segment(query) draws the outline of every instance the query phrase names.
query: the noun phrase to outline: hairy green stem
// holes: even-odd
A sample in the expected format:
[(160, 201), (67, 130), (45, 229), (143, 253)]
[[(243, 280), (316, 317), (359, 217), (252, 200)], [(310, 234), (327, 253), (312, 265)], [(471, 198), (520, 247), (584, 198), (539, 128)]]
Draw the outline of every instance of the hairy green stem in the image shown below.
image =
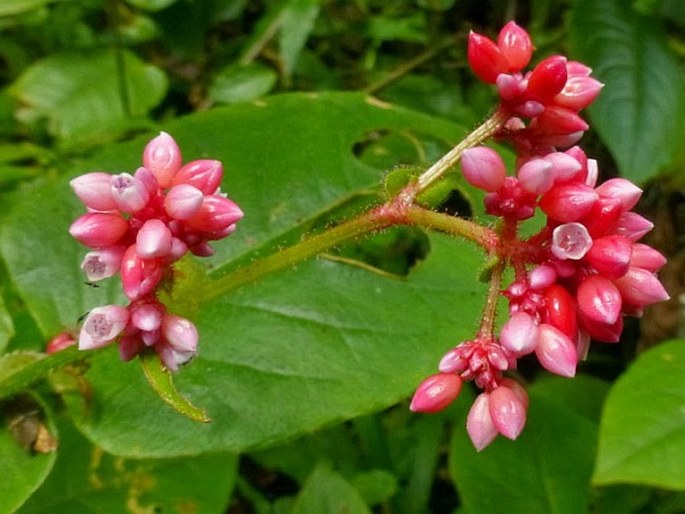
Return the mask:
[(0, 383), (0, 399), (6, 398), (16, 394), (45, 378), (49, 372), (62, 367), (88, 358), (91, 352), (83, 352), (78, 350), (75, 345), (66, 349), (44, 357), (25, 366), (4, 378)]
[(410, 198), (412, 200), (420, 193), (424, 191), (432, 185), (438, 180), (451, 168), (459, 161), (464, 150), (480, 145), (485, 141), (491, 138), (501, 129), (505, 122), (509, 119), (510, 115), (499, 108), (491, 117), (486, 120), (457, 145), (434, 164), (420, 176), (412, 189)]
[(497, 306), (500, 296), (502, 276), (506, 265), (506, 260), (499, 259), (492, 269), (487, 298), (484, 308), (478, 333), (478, 338), (489, 338), (493, 336), (495, 322), (497, 311)]

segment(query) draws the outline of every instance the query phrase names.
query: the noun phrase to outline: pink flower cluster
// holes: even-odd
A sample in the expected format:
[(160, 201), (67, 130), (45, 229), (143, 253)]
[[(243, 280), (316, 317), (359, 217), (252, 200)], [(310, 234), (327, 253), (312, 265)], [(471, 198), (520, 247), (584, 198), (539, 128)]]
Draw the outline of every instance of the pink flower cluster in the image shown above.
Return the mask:
[(172, 137), (163, 132), (148, 143), (143, 153), (143, 165), (134, 174), (124, 173), (113, 175), (101, 172), (91, 172), (73, 179), (70, 186), (89, 210), (71, 225), (69, 234), (91, 250), (86, 255), (81, 266), (90, 282), (95, 282), (120, 273), (123, 290), (131, 302), (128, 307), (109, 305), (91, 310), (84, 321), (79, 338), (79, 349), (97, 348), (118, 340), (122, 359), (129, 360), (149, 346), (156, 351), (167, 368), (175, 370), (195, 355), (198, 337), (197, 330), (190, 321), (168, 313), (155, 294), (161, 284), (171, 277), (173, 264), (189, 252), (201, 257), (214, 254), (210, 242), (224, 238), (233, 232), (244, 213), (218, 189), (223, 179), (223, 165), (217, 160), (194, 160), (183, 165), (180, 149)]
[[(587, 68), (557, 56), (543, 61), (529, 74), (518, 73), (530, 60), (532, 45), (527, 33), (510, 21), (501, 32), (497, 44), (472, 32), (469, 42), (469, 60), (478, 77), (499, 87), (504, 112), (512, 116), (499, 136), (512, 140), (518, 153), (515, 175), (509, 175), (498, 152), (483, 146), (465, 150), (461, 160), (463, 176), (473, 186), (485, 191), (485, 211), (502, 219), (497, 256), (514, 269), (514, 280), (502, 293), (509, 301), (509, 318), (496, 338), (491, 327), (447, 352), (439, 364), (439, 373), (428, 378), (418, 387), (411, 405), (412, 410), (431, 413), (446, 407), (458, 396), (463, 381), (472, 379), (481, 390), (467, 417), (467, 430), (476, 448), (480, 451), (499, 434), (514, 440), (524, 428), (528, 401), (524, 388), (502, 374), (516, 368), (518, 359), (533, 353), (544, 368), (560, 376), (573, 377), (579, 360), (585, 358), (591, 338), (603, 342), (618, 342), (623, 328), (623, 315), (640, 316), (646, 306), (669, 298), (656, 273), (667, 261), (658, 251), (637, 241), (654, 226), (646, 219), (633, 211), (643, 191), (626, 179), (615, 178), (598, 185), (598, 165), (577, 146), (560, 151), (576, 140), (579, 124), (558, 140), (547, 136), (563, 134), (565, 122), (543, 136), (541, 131), (555, 125), (540, 121), (550, 109), (568, 119), (580, 119), (574, 111), (589, 104), (600, 90), (600, 84), (589, 77)], [(546, 227), (526, 241), (518, 237), (518, 224), (534, 215), (539, 208), (546, 217)], [(532, 130), (538, 131), (535, 144), (521, 145), (521, 132), (511, 132), (511, 120), (521, 114), (532, 117), (526, 138), (530, 143)], [(565, 98), (572, 92), (584, 99), (572, 104)], [(518, 97), (506, 94), (513, 83), (517, 84)], [(587, 71), (582, 81), (572, 71), (581, 68)]]
[[(503, 26), (496, 43), (485, 36), (472, 32), (469, 36), (467, 58), (474, 73), (483, 81), (496, 85), (500, 98), (500, 107), (511, 115), (506, 127), (507, 135), (522, 153), (534, 153), (540, 148), (572, 145), (579, 140), (589, 125), (578, 115), (578, 111), (590, 105), (601, 91), (602, 84), (590, 76), (591, 69), (581, 63), (567, 60), (563, 55), (553, 55), (543, 60), (528, 73), (521, 72), (529, 64), (533, 51), (533, 45), (528, 33), (512, 21)], [(527, 126), (523, 119), (529, 119)]]

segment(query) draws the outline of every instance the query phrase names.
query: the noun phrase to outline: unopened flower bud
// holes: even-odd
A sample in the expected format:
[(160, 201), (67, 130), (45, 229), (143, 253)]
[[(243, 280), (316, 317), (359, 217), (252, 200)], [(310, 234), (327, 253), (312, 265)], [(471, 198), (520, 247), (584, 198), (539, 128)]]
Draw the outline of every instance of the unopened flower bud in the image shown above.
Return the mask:
[(562, 286), (558, 284), (554, 284), (547, 288), (544, 294), (544, 304), (546, 308), (546, 314), (544, 322), (556, 328), (565, 334), (572, 340), (577, 336), (577, 328), (576, 305), (575, 300), (568, 291)]
[(554, 152), (545, 156), (545, 160), (552, 164), (552, 169), (556, 184), (567, 182), (577, 177), (582, 168), (581, 163), (572, 156), (567, 153), (561, 152)]
[(153, 292), (161, 280), (163, 273), (162, 267), (158, 259), (143, 259), (137, 254), (136, 245), (131, 245), (125, 252), (122, 260), (121, 271), (121, 281), (124, 292), (130, 300), (136, 300)]
[(632, 252), (629, 265), (631, 266), (644, 269), (655, 273), (665, 265), (667, 261), (665, 257), (659, 252), (650, 246), (640, 243), (634, 243), (632, 246)]
[(499, 74), (507, 72), (509, 67), (508, 63), (495, 43), (487, 37), (471, 31), (468, 38), (467, 58), (470, 66), (476, 75), (486, 83), (495, 84)]
[(117, 243), (126, 232), (128, 228), (128, 223), (119, 214), (101, 213), (88, 213), (79, 217), (70, 227), (69, 231), (72, 236), (85, 246), (96, 249), (111, 246)]
[(646, 234), (651, 231), (654, 226), (652, 222), (640, 215), (634, 212), (623, 212), (614, 225), (611, 230), (612, 233), (622, 235), (635, 242), (642, 238)]
[(505, 386), (500, 385), (490, 393), (489, 402), (489, 408), (490, 416), (495, 427), (499, 433), (512, 440), (514, 440), (518, 437), (526, 423), (526, 408), (517, 395), (512, 390)]
[(584, 279), (579, 286), (576, 294), (578, 307), (584, 318), (608, 325), (613, 325), (621, 314), (622, 300), (621, 295), (618, 289), (610, 280), (598, 275), (592, 275)]
[(412, 399), (409, 409), (415, 412), (433, 413), (444, 409), (456, 399), (461, 389), (462, 381), (460, 377), (454, 374), (439, 373), (426, 378), (418, 387)]
[(172, 246), (172, 236), (170, 231), (164, 222), (156, 218), (147, 220), (143, 225), (139, 231), (136, 238), (136, 252), (141, 259), (152, 259), (166, 256), (171, 252)]
[(498, 431), (493, 422), (490, 414), (489, 403), (489, 393), (484, 392), (479, 395), (474, 402), (469, 412), (466, 425), (468, 434), (477, 451), (481, 451), (491, 443), (498, 436)]
[(220, 195), (208, 195), (203, 198), (202, 204), (196, 215), (186, 221), (191, 228), (205, 232), (214, 232), (223, 230), (237, 222), (243, 217), (243, 213), (239, 207), (232, 201)]
[(192, 186), (206, 195), (215, 194), (220, 185), (223, 178), (223, 167), (221, 162), (217, 160), (202, 159), (189, 162), (183, 166), (174, 177), (172, 184), (174, 186), (184, 184)]
[(537, 325), (533, 319), (528, 313), (522, 312), (515, 312), (504, 325), (500, 333), (500, 342), (504, 348), (512, 352), (517, 356), (522, 356), (533, 352), (538, 342), (539, 334)]
[(151, 140), (146, 146), (143, 155), (143, 163), (145, 168), (152, 172), (157, 179), (160, 187), (165, 188), (170, 186), (174, 176), (181, 166), (182, 158), (180, 150), (174, 139), (167, 133), (161, 131), (160, 135)]
[(539, 203), (540, 207), (547, 215), (556, 220), (563, 223), (574, 222), (581, 219), (587, 215), (591, 210), (598, 198), (597, 193), (590, 187), (579, 184), (572, 183), (554, 187), (541, 198)]
[(542, 114), (536, 118), (536, 127), (544, 133), (552, 135), (563, 135), (587, 131), (589, 126), (575, 111), (561, 106), (549, 105)]
[(566, 58), (559, 55), (553, 55), (540, 62), (532, 71), (528, 80), (527, 92), (532, 95), (541, 99), (550, 99), (561, 92), (567, 80)]
[(517, 172), (517, 176), (521, 185), (529, 192), (536, 195), (540, 195), (545, 193), (550, 190), (555, 180), (555, 176), (552, 163), (543, 158), (535, 158), (528, 161), (521, 166)]
[(669, 299), (669, 294), (655, 275), (651, 272), (645, 269), (633, 267), (629, 267), (627, 273), (614, 281), (624, 301), (633, 305), (642, 307), (667, 300)]
[(627, 272), (630, 262), (633, 249), (633, 244), (628, 238), (618, 235), (610, 235), (593, 240), (592, 246), (585, 257), (586, 261), (597, 271), (603, 276), (607, 278), (612, 279), (622, 276)]
[(202, 204), (204, 196), (202, 192), (197, 188), (187, 184), (180, 184), (172, 187), (167, 194), (164, 201), (164, 206), (167, 213), (173, 218), (179, 220), (186, 220), (191, 218), (197, 214)]
[(535, 352), (540, 364), (549, 371), (560, 376), (571, 377), (575, 376), (577, 361), (577, 357), (575, 345), (569, 337), (561, 331), (553, 326), (545, 323), (539, 325), (540, 336)]
[(462, 171), (466, 180), (472, 185), (482, 190), (490, 192), (497, 191), (504, 183), (506, 172), (505, 166), (503, 161), (499, 154), (494, 150), (487, 147), (482, 146), (466, 149), (463, 153), (461, 159)]
[(630, 181), (622, 178), (612, 178), (599, 185), (595, 190), (600, 196), (619, 199), (624, 211), (628, 211), (634, 208), (637, 204), (642, 194), (642, 190)]
[(90, 172), (75, 178), (70, 181), (70, 185), (75, 193), (84, 204), (90, 209), (94, 211), (109, 211), (117, 209), (117, 205), (111, 193), (111, 175), (103, 172)]
[(500, 52), (507, 64), (509, 72), (517, 72), (528, 65), (532, 56), (533, 46), (531, 39), (527, 31), (517, 25), (514, 21), (509, 21), (499, 32), (497, 44)]
[(51, 339), (47, 344), (45, 350), (47, 354), (53, 354), (63, 350), (76, 344), (76, 342), (72, 334), (65, 331), (60, 333)]

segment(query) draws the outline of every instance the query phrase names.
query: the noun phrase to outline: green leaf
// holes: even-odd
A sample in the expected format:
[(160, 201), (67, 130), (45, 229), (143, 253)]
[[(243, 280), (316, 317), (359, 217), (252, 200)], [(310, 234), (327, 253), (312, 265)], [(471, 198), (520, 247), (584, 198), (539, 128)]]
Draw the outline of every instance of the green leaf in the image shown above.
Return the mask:
[(283, 71), (286, 77), (290, 77), (294, 69), (301, 52), (304, 47), (308, 37), (313, 28), (320, 9), (320, 0), (289, 0), (280, 15), (281, 27), (280, 31), (279, 44), (280, 56), (283, 67)]
[(277, 74), (269, 67), (256, 63), (251, 63), (246, 65), (232, 65), (221, 70), (211, 83), (209, 90), (209, 98), (215, 102), (228, 104), (254, 100), (268, 93), (273, 87), (277, 80)]
[(127, 0), (128, 3), (140, 9), (153, 12), (162, 10), (176, 2), (178, 0)]
[(42, 406), (36, 399), (29, 396), (22, 396), (0, 403), (0, 418), (4, 423), (0, 430), (0, 490), (0, 512), (13, 512), (29, 498), (50, 473), (56, 458), (54, 449), (38, 446), (39, 452), (34, 449), (37, 438), (46, 443), (54, 441), (56, 431), (51, 419), (45, 420)]
[(615, 384), (607, 398), (600, 428), (599, 448), (593, 482), (599, 485), (619, 483), (633, 483), (678, 490), (685, 490), (685, 382), (685, 340), (675, 340), (658, 346), (641, 355), (629, 369)]
[(69, 424), (63, 423), (60, 427), (60, 452), (53, 471), (45, 482), (18, 512), (22, 514), (48, 513), (53, 514), (92, 514), (106, 512), (179, 512), (218, 513), (225, 512), (237, 474), (237, 456), (227, 453), (180, 459), (132, 460), (112, 456), (93, 446)]
[(466, 513), (506, 512), (510, 514), (527, 514), (535, 512), (553, 512), (559, 514), (587, 514), (588, 495), (597, 426), (560, 402), (541, 394), (542, 388), (530, 388), (530, 403), (527, 423), (520, 437), (513, 442), (501, 437), (481, 452), (477, 453), (464, 429), (466, 412), (455, 428), (450, 450), (450, 471), (456, 485)]
[(14, 334), (14, 325), (11, 317), (7, 309), (3, 296), (0, 293), (0, 354), (2, 354), (7, 346), (7, 344)]
[(351, 482), (367, 505), (373, 506), (387, 501), (397, 492), (398, 488), (397, 478), (390, 472), (380, 469), (374, 469), (358, 473), (351, 479)]
[(154, 66), (145, 63), (129, 52), (123, 52), (119, 61), (115, 50), (103, 50), (80, 54), (55, 54), (38, 61), (29, 67), (15, 82), (11, 88), (12, 93), (21, 104), (17, 114), (25, 123), (32, 123), (39, 119), (47, 119), (49, 132), (58, 138), (66, 140), (71, 144), (84, 141), (91, 141), (130, 126), (146, 117), (150, 110), (160, 102), (166, 92), (167, 80), (163, 72)]
[(315, 469), (305, 483), (293, 506), (292, 514), (335, 514), (339, 513), (352, 514), (367, 514), (371, 512), (355, 488), (341, 476), (333, 471), (327, 465), (322, 464)]
[[(475, 332), (485, 290), (475, 277), (482, 254), (462, 241), (432, 234), (427, 258), (416, 265), (405, 279), (389, 278), (355, 267), (322, 259), (309, 261), (292, 270), (269, 277), (202, 306), (196, 319), (200, 340), (200, 356), (175, 376), (176, 388), (193, 403), (206, 409), (213, 422), (202, 426), (174, 413), (151, 392), (138, 366), (119, 362), (115, 349), (94, 354), (87, 377), (94, 392), (90, 406), (78, 393), (65, 393), (65, 398), (81, 430), (110, 452), (132, 456), (173, 456), (225, 450), (241, 451), (282, 441), (337, 421), (381, 409), (409, 396), (424, 376), (432, 372), (446, 349)], [(351, 152), (356, 142), (374, 129), (403, 127), (445, 139), (458, 137), (460, 130), (454, 124), (374, 101), (357, 94), (290, 95), (268, 98), (261, 105), (240, 104), (184, 118), (164, 128), (176, 136), (187, 159), (210, 157), (223, 160), (229, 173), (223, 187), (247, 213), (237, 232), (217, 247), (217, 253), (210, 261), (215, 267), (228, 266), (259, 248), (269, 252), (272, 242), (298, 227), (304, 227), (345, 198), (379, 185), (383, 172), (362, 164)], [(98, 305), (124, 302), (115, 279), (97, 289), (84, 286), (79, 263), (85, 251), (70, 239), (66, 228), (83, 210), (71, 196), (65, 179), (18, 190), (0, 238), (0, 247), (13, 280), (41, 330), (50, 335), (74, 324), (86, 311)], [(147, 138), (108, 148), (80, 170), (135, 170)]]
[(57, 0), (3, 0), (0, 4), (0, 16), (11, 16), (21, 14), (44, 6)]
[(631, 10), (630, 3), (619, 0), (580, 0), (574, 5), (571, 29), (576, 55), (594, 69), (593, 75), (605, 84), (603, 92), (590, 110), (593, 125), (609, 148), (623, 175), (631, 180), (644, 182), (669, 165), (680, 147), (684, 129), (683, 116), (685, 112), (685, 76), (677, 59), (668, 48), (666, 36), (658, 23)]

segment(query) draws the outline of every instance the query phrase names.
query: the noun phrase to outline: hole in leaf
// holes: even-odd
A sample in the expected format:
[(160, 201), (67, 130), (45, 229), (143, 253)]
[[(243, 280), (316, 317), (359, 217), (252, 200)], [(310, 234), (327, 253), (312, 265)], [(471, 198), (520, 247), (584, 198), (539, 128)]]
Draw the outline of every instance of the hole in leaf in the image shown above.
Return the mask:
[(430, 250), (430, 243), (426, 234), (418, 228), (401, 226), (389, 229), (356, 242), (347, 244), (330, 253), (336, 258), (346, 262), (372, 268), (382, 272), (398, 276), (407, 276), (414, 265), (418, 262), (426, 258)]

